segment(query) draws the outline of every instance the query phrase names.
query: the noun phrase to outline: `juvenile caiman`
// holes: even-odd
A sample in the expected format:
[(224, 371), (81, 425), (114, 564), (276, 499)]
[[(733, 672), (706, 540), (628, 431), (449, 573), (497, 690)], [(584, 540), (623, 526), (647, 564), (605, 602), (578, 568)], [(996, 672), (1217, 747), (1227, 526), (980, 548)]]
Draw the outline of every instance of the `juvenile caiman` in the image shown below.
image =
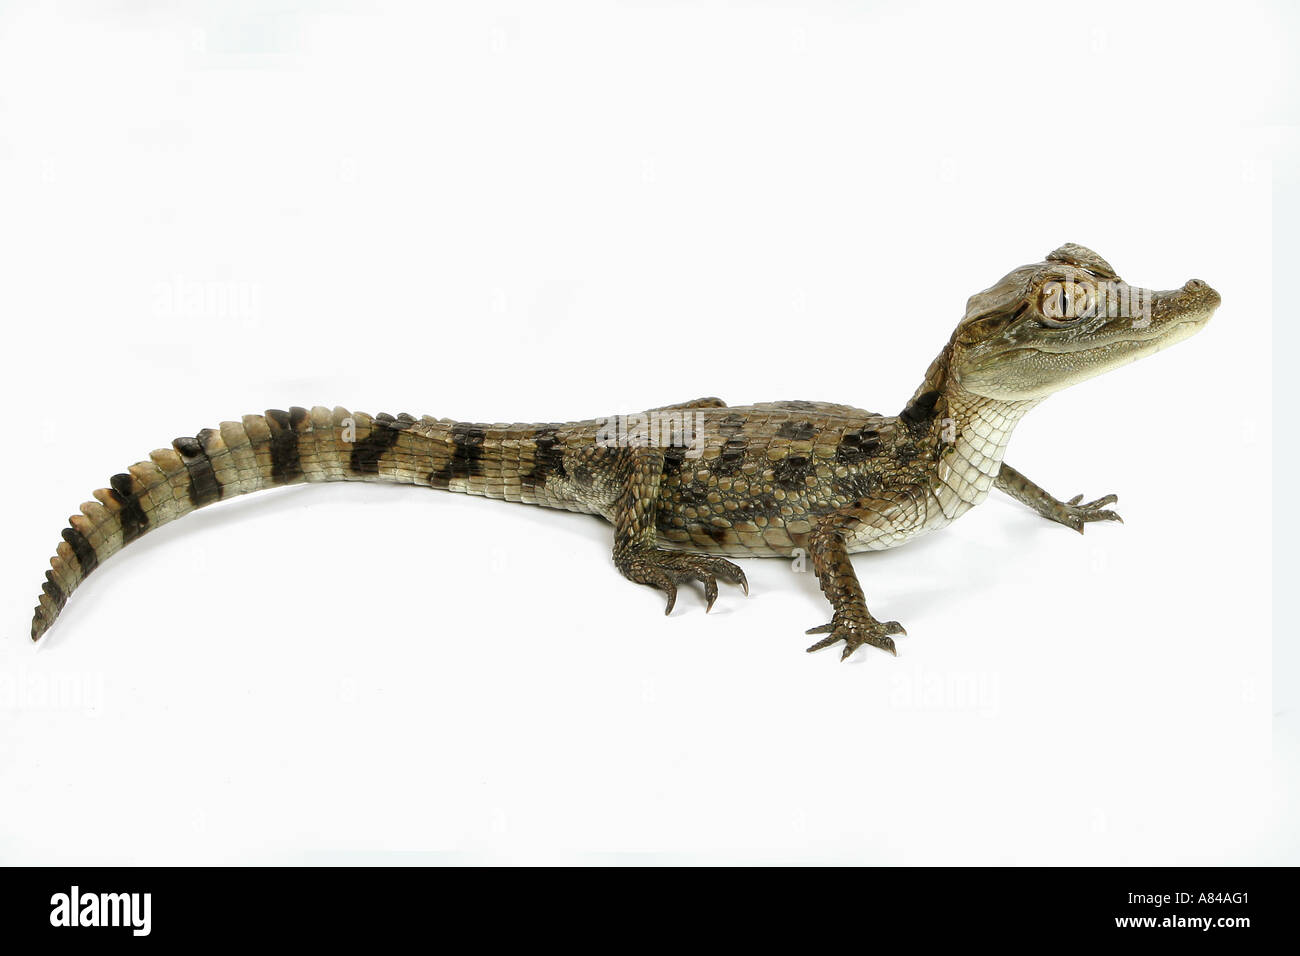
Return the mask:
[(323, 408), (272, 410), (184, 437), (113, 478), (73, 515), (51, 563), (30, 632), (35, 641), (47, 631), (78, 584), (121, 547), (160, 525), (218, 500), (300, 482), (361, 480), (405, 483), (599, 515), (614, 524), (613, 563), (627, 579), (665, 591), (670, 613), (679, 583), (701, 581), (709, 608), (718, 596), (718, 579), (748, 589), (745, 574), (729, 557), (806, 555), (833, 610), (832, 621), (807, 633), (824, 635), (809, 651), (844, 642), (843, 659), (865, 643), (894, 652), (893, 635), (906, 633), (896, 621), (879, 621), (870, 613), (848, 554), (890, 548), (954, 521), (997, 488), (1051, 520), (1082, 532), (1087, 522), (1118, 520), (1111, 494), (1083, 504), (1081, 495), (1061, 502), (1002, 461), (1014, 425), (1049, 394), (1177, 343), (1206, 325), (1221, 299), (1204, 281), (1192, 280), (1176, 290), (1155, 292), (1125, 284), (1105, 260), (1084, 247), (1067, 243), (1039, 263), (1019, 267), (967, 302), (966, 313), (901, 413), (891, 417), (840, 404), (789, 400), (733, 408), (713, 397), (680, 403), (636, 415), (551, 424), (481, 424)]

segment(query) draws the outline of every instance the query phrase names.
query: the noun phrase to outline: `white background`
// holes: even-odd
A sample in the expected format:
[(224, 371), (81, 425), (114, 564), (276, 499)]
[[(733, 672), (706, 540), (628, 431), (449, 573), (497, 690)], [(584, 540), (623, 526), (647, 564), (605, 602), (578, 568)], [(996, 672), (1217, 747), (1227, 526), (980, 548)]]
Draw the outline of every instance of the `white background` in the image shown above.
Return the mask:
[[(1295, 21), (1283, 6), (1099, 3), (1047, 12), (1041, 4), (477, 4), (461, 9), (334, 2), (317, 5), (6, 5), (0, 9), (0, 387), (5, 522), (0, 591), (0, 863), (479, 862), (1247, 863), (1297, 861), (1290, 796), (1295, 713), (1271, 702), (1271, 359), (1273, 166), (1295, 120)], [(268, 407), (320, 404), (488, 421), (544, 421), (608, 415), (715, 393), (733, 404), (798, 397), (900, 410), (974, 292), (1068, 240), (1094, 247), (1134, 283), (1168, 289), (1199, 276), (1220, 290), (1225, 304), (1202, 334), (1158, 356), (1055, 397), (1023, 423), (1007, 458), (1057, 495), (1118, 493), (1125, 525), (1092, 526), (1083, 538), (999, 497), (939, 535), (854, 561), (876, 614), (906, 624), (899, 654), (804, 655), (804, 630), (829, 618), (814, 579), (780, 560), (747, 561), (752, 597), (727, 588), (707, 618), (697, 591), (665, 619), (660, 594), (622, 580), (609, 561), (611, 530), (597, 519), (396, 486), (307, 486), (221, 504), (149, 535), (95, 573), (39, 648), (27, 639), (31, 607), (65, 518), (112, 474), (180, 435)]]

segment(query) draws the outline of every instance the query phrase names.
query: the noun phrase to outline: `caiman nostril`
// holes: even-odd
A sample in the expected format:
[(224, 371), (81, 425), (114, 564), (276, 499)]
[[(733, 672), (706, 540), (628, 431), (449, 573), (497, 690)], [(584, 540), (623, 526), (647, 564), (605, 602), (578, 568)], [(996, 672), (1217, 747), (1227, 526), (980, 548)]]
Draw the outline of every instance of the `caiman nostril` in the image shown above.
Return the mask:
[(1185, 291), (1199, 291), (1208, 288), (1208, 284), (1202, 280), (1196, 279), (1191, 279), (1183, 287)]

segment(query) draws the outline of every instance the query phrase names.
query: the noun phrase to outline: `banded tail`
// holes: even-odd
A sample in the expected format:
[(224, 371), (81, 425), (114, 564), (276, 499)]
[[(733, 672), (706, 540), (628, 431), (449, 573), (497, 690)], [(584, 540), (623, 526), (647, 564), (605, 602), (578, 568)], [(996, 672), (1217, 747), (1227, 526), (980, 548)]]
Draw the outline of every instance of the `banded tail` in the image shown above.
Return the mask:
[(216, 501), (265, 489), (306, 482), (377, 481), (410, 484), (561, 507), (569, 506), (545, 491), (545, 478), (564, 471), (556, 453), (556, 425), (475, 425), (404, 414), (375, 416), (319, 407), (269, 411), (182, 438), (115, 476), (73, 515), (47, 571), (30, 632), (35, 642), (53, 625), (74, 589), (107, 558), (148, 531)]

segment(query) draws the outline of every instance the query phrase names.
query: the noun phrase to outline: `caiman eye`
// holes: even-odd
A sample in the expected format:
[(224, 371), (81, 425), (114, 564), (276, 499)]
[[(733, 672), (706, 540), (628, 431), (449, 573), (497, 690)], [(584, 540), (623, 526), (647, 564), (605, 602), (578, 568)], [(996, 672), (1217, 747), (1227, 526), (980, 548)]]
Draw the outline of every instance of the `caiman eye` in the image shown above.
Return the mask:
[(1074, 282), (1054, 280), (1045, 284), (1042, 291), (1039, 310), (1042, 316), (1042, 323), (1049, 327), (1065, 327), (1073, 324), (1084, 315), (1088, 300), (1087, 291)]

